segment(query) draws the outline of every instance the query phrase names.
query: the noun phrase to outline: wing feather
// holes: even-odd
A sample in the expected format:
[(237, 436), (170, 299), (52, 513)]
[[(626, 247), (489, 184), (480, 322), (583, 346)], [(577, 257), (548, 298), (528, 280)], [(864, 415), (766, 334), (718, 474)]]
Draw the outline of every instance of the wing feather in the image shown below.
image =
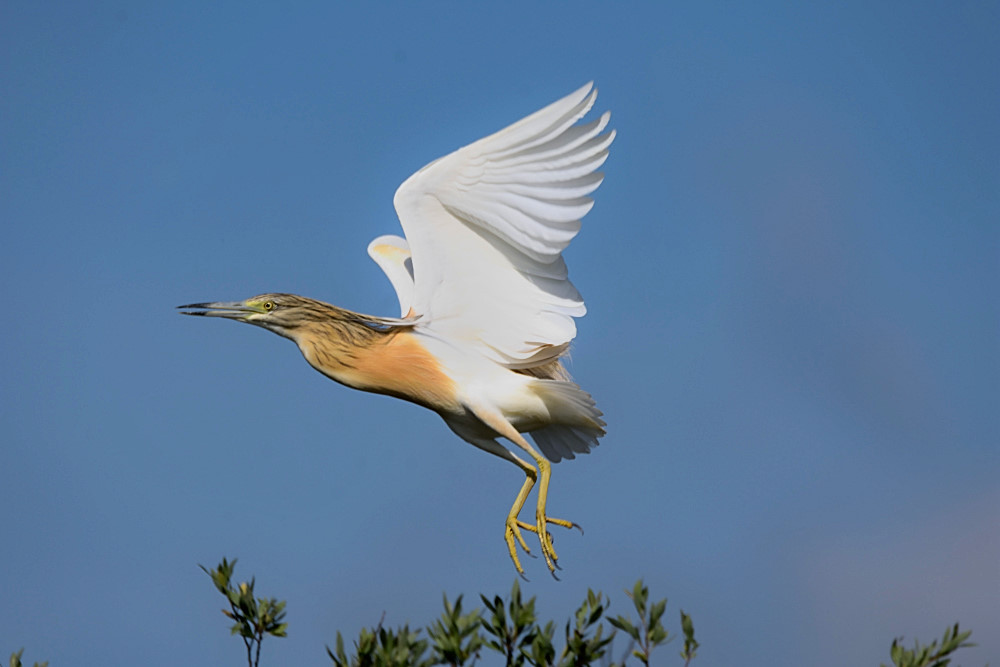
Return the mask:
[(369, 245), (367, 250), (369, 255), (383, 271), (389, 279), (395, 291), (400, 305), (401, 317), (406, 317), (412, 307), (414, 286), (411, 254), (406, 239), (393, 235), (383, 235), (373, 240)]
[(570, 127), (544, 144), (536, 146), (529, 150), (521, 150), (512, 155), (503, 156), (507, 159), (516, 159), (521, 156), (527, 156), (531, 158), (544, 159), (578, 149), (585, 152), (591, 149), (581, 147), (585, 144), (607, 147), (606, 135), (600, 134), (610, 121), (610, 113), (606, 112), (597, 119), (582, 125), (577, 125)]
[[(580, 221), (594, 205), (589, 196), (601, 183), (604, 176), (596, 170), (605, 162), (615, 132), (606, 130), (611, 116), (607, 112), (589, 123), (577, 123), (594, 105), (597, 91), (589, 84), (505, 129), (427, 165), (404, 182), (396, 192), (394, 203), (407, 240), (412, 266), (412, 307), (421, 320), (417, 326), (442, 337), (478, 346), (482, 353), (511, 368), (528, 368), (552, 361), (565, 351), (576, 332), (574, 318), (586, 313), (582, 297), (569, 280), (561, 253), (579, 231)], [(398, 290), (390, 271), (380, 262)]]

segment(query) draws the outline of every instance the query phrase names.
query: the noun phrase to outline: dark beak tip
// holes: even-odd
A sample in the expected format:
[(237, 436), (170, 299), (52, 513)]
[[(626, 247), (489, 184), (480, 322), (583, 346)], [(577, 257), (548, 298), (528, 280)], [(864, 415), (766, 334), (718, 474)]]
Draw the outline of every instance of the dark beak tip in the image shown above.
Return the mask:
[(252, 314), (252, 309), (246, 307), (240, 302), (204, 302), (177, 306), (176, 308), (180, 310), (182, 315), (218, 317), (242, 321), (248, 314)]

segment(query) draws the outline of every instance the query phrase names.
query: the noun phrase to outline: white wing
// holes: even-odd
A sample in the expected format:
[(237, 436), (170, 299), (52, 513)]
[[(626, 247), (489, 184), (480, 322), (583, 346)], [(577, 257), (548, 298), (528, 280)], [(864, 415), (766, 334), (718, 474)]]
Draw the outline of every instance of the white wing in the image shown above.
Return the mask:
[(406, 317), (411, 310), (413, 303), (413, 294), (414, 286), (411, 254), (406, 240), (400, 237), (392, 235), (384, 235), (373, 240), (369, 245), (367, 250), (369, 255), (379, 266), (389, 279), (396, 293), (400, 305), (401, 317)]
[(561, 252), (578, 232), (581, 219), (594, 204), (587, 195), (599, 186), (604, 176), (596, 171), (605, 160), (615, 132), (601, 134), (609, 122), (609, 112), (587, 124), (575, 125), (591, 108), (598, 94), (591, 83), (507, 128), (429, 164), (405, 181), (395, 193), (394, 204), (412, 253), (414, 284), (412, 306), (422, 322), (419, 326), (442, 337), (479, 346), (482, 353), (511, 368), (532, 367), (554, 359), (565, 350), (577, 331), (573, 319), (586, 313), (582, 298), (568, 279)]

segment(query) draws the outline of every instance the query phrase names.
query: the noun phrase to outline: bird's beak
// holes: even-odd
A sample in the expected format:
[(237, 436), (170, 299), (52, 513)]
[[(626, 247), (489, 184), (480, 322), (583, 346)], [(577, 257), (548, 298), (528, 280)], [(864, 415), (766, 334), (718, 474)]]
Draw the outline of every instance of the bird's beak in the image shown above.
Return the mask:
[(245, 321), (248, 315), (259, 314), (265, 312), (261, 308), (242, 302), (210, 302), (184, 305), (176, 307), (185, 315), (219, 317)]

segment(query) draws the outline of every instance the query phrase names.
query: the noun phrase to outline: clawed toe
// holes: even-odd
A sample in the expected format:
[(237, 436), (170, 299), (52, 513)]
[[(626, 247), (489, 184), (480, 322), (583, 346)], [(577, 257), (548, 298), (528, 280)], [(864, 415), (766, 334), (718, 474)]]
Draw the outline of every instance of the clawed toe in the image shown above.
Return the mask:
[(519, 574), (523, 576), (524, 572), (517, 554), (517, 546), (519, 545), (525, 554), (531, 557), (536, 557), (531, 551), (524, 539), (522, 529), (538, 535), (542, 554), (551, 573), (555, 576), (555, 572), (562, 569), (558, 564), (558, 556), (554, 548), (552, 534), (546, 529), (549, 524), (556, 525), (567, 528), (580, 528), (577, 524), (566, 520), (540, 516), (537, 524), (532, 524), (512, 517), (508, 519), (505, 534), (505, 538), (510, 556)]

